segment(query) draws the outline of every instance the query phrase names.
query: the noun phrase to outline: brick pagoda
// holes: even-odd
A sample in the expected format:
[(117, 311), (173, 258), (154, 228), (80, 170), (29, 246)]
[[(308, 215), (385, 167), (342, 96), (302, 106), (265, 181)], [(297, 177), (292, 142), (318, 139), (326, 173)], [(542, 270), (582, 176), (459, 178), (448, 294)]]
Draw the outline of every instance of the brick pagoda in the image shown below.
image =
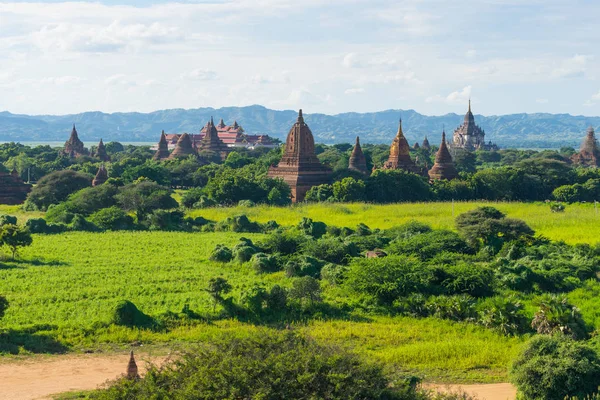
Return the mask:
[(64, 146), (63, 153), (64, 154), (72, 158), (87, 155), (89, 154), (87, 148), (86, 150), (83, 143), (78, 137), (78, 133), (74, 124), (72, 130), (69, 140), (66, 141)]
[[(205, 135), (200, 143), (200, 149), (204, 151), (211, 151), (216, 153), (220, 155), (221, 159), (224, 160), (227, 156), (230, 151), (229, 147), (219, 138), (217, 127), (214, 124), (212, 116), (211, 119), (203, 129)], [(218, 126), (225, 127), (222, 118)]]
[(360, 143), (358, 135), (356, 138), (356, 142), (349, 160), (349, 169), (368, 175), (368, 171), (366, 163), (366, 159), (363, 152)]
[(277, 166), (270, 166), (268, 176), (272, 178), (281, 178), (290, 186), (292, 195), (292, 202), (300, 202), (304, 200), (307, 192), (311, 187), (329, 182), (331, 170), (320, 163), (315, 153), (314, 138), (310, 129), (303, 119), (302, 110), (300, 110), (297, 120), (288, 133), (283, 157)]
[(435, 158), (435, 164), (429, 172), (429, 176), (431, 181), (436, 180), (452, 180), (458, 176), (455, 166), (447, 146), (446, 139), (445, 131), (443, 131), (442, 136), (442, 140), (438, 151)]
[(169, 159), (183, 158), (187, 158), (191, 155), (196, 156), (197, 154), (195, 150), (190, 137), (187, 133), (183, 133), (179, 138), (175, 148), (171, 154), (170, 153)]
[(580, 148), (580, 152), (572, 156), (571, 159), (573, 163), (585, 166), (597, 167), (600, 166), (600, 151), (595, 136), (594, 128), (590, 126), (587, 131), (587, 134)]
[(383, 169), (400, 169), (414, 173), (421, 173), (420, 169), (416, 166), (415, 162), (411, 159), (409, 145), (403, 133), (402, 126), (402, 122), (400, 119), (398, 130), (390, 148), (390, 154), (387, 162), (384, 163)]
[(31, 185), (24, 183), (15, 169), (11, 173), (7, 172), (0, 172), (0, 204), (14, 205), (21, 204), (25, 201), (27, 196), (31, 189)]
[(170, 155), (169, 152), (168, 145), (166, 137), (164, 130), (162, 130), (161, 136), (159, 141), (158, 144), (158, 148), (156, 152), (153, 157), (153, 159), (157, 161), (159, 160), (168, 159)]

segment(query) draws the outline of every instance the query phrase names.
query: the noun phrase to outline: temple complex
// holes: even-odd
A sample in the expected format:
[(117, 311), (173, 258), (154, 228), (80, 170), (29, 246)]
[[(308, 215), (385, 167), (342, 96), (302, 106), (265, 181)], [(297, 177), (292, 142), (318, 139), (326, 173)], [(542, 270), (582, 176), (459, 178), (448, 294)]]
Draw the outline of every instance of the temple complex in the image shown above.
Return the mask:
[(186, 132), (180, 136), (175, 148), (171, 154), (170, 153), (169, 159), (186, 158), (190, 156), (190, 155), (197, 156), (197, 154), (192, 144), (190, 137)]
[(445, 131), (443, 131), (442, 136), (442, 140), (438, 151), (435, 158), (435, 163), (431, 170), (429, 170), (429, 176), (431, 181), (436, 180), (452, 180), (458, 176), (455, 166), (447, 146), (446, 139)]
[(310, 129), (303, 119), (302, 110), (300, 110), (296, 123), (292, 127), (287, 136), (283, 157), (277, 166), (271, 166), (267, 175), (271, 178), (281, 178), (291, 187), (292, 202), (299, 202), (303, 201), (308, 190), (314, 186), (329, 182), (330, 169), (321, 164), (315, 153), (314, 137)]
[[(211, 116), (211, 119), (203, 129), (206, 133), (200, 142), (200, 149), (204, 151), (211, 151), (220, 155), (221, 159), (224, 160), (227, 156), (230, 151), (229, 147), (219, 138), (218, 132)], [(221, 124), (223, 122), (221, 119)]]
[(453, 135), (453, 141), (451, 145), (452, 148), (461, 148), (468, 151), (481, 150), (496, 150), (497, 146), (490, 141), (489, 143), (485, 144), (485, 131), (475, 124), (474, 116), (471, 110), (471, 101), (469, 100), (468, 110), (464, 118), (463, 124), (456, 128)]
[(104, 184), (108, 179), (108, 173), (103, 163), (99, 168), (96, 175), (92, 182), (92, 186), (96, 186)]
[(11, 173), (5, 172), (0, 172), (0, 204), (15, 205), (21, 204), (25, 201), (28, 194), (31, 189), (31, 185), (24, 183), (15, 169)]
[(355, 145), (352, 152), (349, 160), (349, 164), (348, 169), (356, 171), (368, 175), (368, 171), (366, 161), (364, 154), (360, 145), (359, 137), (357, 135)]
[(595, 136), (594, 128), (590, 126), (587, 131), (586, 137), (582, 143), (580, 148), (580, 152), (575, 154), (571, 158), (572, 162), (583, 166), (596, 167), (600, 166), (600, 150), (597, 142)]
[(94, 155), (95, 157), (100, 159), (101, 160), (106, 162), (110, 160), (110, 158), (106, 152), (106, 148), (104, 144), (102, 139), (100, 139), (100, 141), (97, 147), (97, 149)]
[(78, 137), (78, 133), (74, 124), (72, 130), (70, 137), (66, 142), (62, 153), (72, 158), (73, 158), (89, 154), (87, 148), (86, 150), (83, 143)]
[(420, 170), (410, 156), (410, 150), (409, 145), (402, 131), (402, 122), (400, 119), (398, 130), (390, 148), (390, 154), (387, 162), (384, 162), (383, 169), (402, 169), (408, 172), (416, 173), (420, 173)]
[(162, 130), (161, 136), (159, 141), (157, 150), (153, 157), (153, 159), (157, 161), (159, 160), (168, 159), (170, 155), (169, 152), (168, 145), (166, 137), (164, 130)]

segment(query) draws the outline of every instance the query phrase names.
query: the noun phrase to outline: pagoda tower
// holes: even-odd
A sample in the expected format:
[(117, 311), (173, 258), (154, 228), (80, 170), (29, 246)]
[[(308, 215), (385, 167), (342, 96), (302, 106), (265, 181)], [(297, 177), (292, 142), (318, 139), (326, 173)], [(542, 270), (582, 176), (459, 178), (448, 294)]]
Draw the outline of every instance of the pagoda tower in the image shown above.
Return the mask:
[(447, 146), (445, 129), (442, 134), (442, 140), (438, 151), (435, 158), (435, 164), (429, 172), (429, 176), (431, 181), (436, 180), (452, 180), (458, 176), (455, 166)]
[(368, 171), (366, 163), (366, 159), (363, 153), (362, 149), (360, 145), (359, 136), (356, 137), (356, 142), (349, 160), (349, 169), (368, 175)]
[(63, 154), (73, 158), (89, 154), (82, 141), (78, 137), (78, 133), (74, 123), (72, 130), (69, 140), (66, 141), (63, 151)]
[(24, 183), (15, 169), (11, 172), (0, 172), (0, 204), (15, 205), (21, 204), (25, 202), (27, 196), (31, 189), (31, 185)]
[(310, 129), (303, 119), (302, 110), (299, 110), (298, 118), (292, 127), (287, 136), (283, 157), (277, 166), (270, 166), (268, 173), (269, 178), (281, 178), (290, 186), (292, 195), (292, 202), (299, 202), (303, 201), (308, 190), (314, 186), (329, 182), (330, 169), (321, 164), (315, 153), (314, 138)]
[(162, 130), (161, 136), (159, 141), (158, 144), (158, 148), (156, 152), (153, 157), (153, 159), (157, 161), (165, 159), (168, 159), (170, 155), (169, 153), (167, 139), (166, 141), (166, 136), (164, 130)]
[(421, 147), (420, 146), (418, 142), (415, 142), (413, 146), (414, 151), (415, 150), (417, 150)]
[(400, 118), (398, 131), (390, 147), (390, 154), (387, 162), (383, 164), (383, 169), (402, 169), (414, 173), (420, 173), (419, 169), (411, 158), (410, 153), (409, 145), (402, 131), (402, 122)]
[(597, 142), (595, 136), (594, 128), (591, 126), (587, 129), (587, 134), (580, 148), (580, 152), (572, 156), (571, 159), (573, 163), (585, 166), (597, 167), (600, 166), (600, 150)]
[(102, 161), (106, 162), (110, 160), (110, 158), (106, 152), (106, 148), (104, 144), (102, 139), (100, 139), (100, 141), (97, 147), (96, 154), (95, 152), (95, 157), (99, 158)]
[(431, 148), (430, 144), (427, 138), (427, 136), (426, 135), (422, 143), (421, 148), (423, 148), (425, 150), (430, 150)]
[(99, 168), (96, 175), (92, 182), (92, 186), (96, 186), (104, 184), (108, 179), (108, 173), (103, 163)]
[(230, 151), (229, 147), (219, 138), (217, 128), (214, 124), (212, 116), (211, 119), (207, 124), (205, 128), (206, 132), (204, 137), (200, 143), (200, 149), (204, 151), (211, 151), (216, 153), (220, 155), (221, 159), (224, 160), (227, 156)]
[(170, 153), (169, 159), (186, 158), (191, 155), (195, 156), (197, 155), (193, 147), (192, 142), (190, 137), (188, 133), (183, 133), (179, 138), (176, 144), (175, 148), (171, 154)]

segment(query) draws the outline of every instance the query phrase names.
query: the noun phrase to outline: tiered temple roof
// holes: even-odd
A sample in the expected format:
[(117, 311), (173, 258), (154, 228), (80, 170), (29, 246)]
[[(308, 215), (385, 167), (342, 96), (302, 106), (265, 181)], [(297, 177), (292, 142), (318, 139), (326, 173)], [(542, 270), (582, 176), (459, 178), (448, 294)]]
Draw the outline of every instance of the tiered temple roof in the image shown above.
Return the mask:
[(272, 178), (281, 178), (290, 186), (292, 195), (292, 202), (300, 202), (304, 200), (307, 191), (314, 186), (329, 182), (330, 169), (321, 164), (315, 153), (314, 138), (310, 129), (303, 119), (302, 110), (300, 110), (296, 121), (289, 132), (287, 138), (283, 156), (278, 165), (269, 167), (268, 176)]
[(474, 116), (471, 110), (471, 101), (469, 100), (468, 110), (464, 118), (463, 124), (456, 128), (453, 135), (453, 141), (451, 145), (454, 148), (461, 148), (469, 151), (478, 150), (493, 150), (497, 149), (497, 146), (490, 142), (486, 144), (485, 141), (485, 131), (475, 123)]
[(11, 173), (5, 172), (0, 172), (0, 204), (16, 205), (21, 204), (25, 201), (28, 194), (31, 189), (31, 185), (24, 183), (15, 169)]
[(360, 145), (359, 136), (356, 137), (356, 142), (349, 160), (349, 169), (357, 171), (367, 175), (368, 171), (366, 163), (366, 159)]
[(169, 158), (170, 154), (169, 153), (168, 145), (166, 137), (164, 130), (162, 130), (161, 136), (159, 141), (158, 144), (158, 148), (156, 152), (153, 157), (154, 160), (161, 160)]
[(398, 130), (390, 148), (390, 154), (387, 162), (383, 164), (383, 169), (402, 169), (407, 171), (419, 174), (420, 170), (410, 156), (410, 150), (409, 145), (402, 131), (402, 122), (400, 119)]
[(92, 182), (92, 186), (96, 186), (104, 184), (108, 179), (108, 173), (103, 163), (99, 168), (96, 175)]
[(70, 157), (77, 157), (89, 154), (87, 149), (85, 149), (83, 142), (78, 138), (78, 134), (74, 123), (72, 130), (69, 140), (66, 141), (64, 146), (63, 153), (64, 154)]
[[(216, 126), (214, 124), (212, 116), (211, 119), (203, 129), (205, 131), (205, 135), (202, 139), (200, 143), (200, 149), (206, 151), (211, 151), (216, 153), (220, 155), (221, 159), (225, 159), (230, 150), (228, 146), (220, 139)], [(223, 122), (221, 119), (221, 123)]]
[(94, 156), (105, 162), (110, 160), (110, 158), (107, 153), (106, 148), (104, 144), (102, 139), (101, 138), (97, 148), (96, 152)]
[(183, 158), (187, 158), (191, 155), (196, 156), (197, 154), (192, 144), (190, 137), (186, 132), (180, 136), (175, 148), (171, 154), (170, 153), (169, 159)]
[(439, 148), (435, 158), (435, 164), (429, 172), (430, 180), (450, 180), (456, 178), (458, 175), (451, 156), (447, 146), (446, 139), (446, 135), (444, 130), (442, 136), (442, 140)]
[(595, 136), (594, 128), (590, 126), (587, 131), (587, 134), (580, 148), (580, 152), (572, 156), (571, 159), (573, 163), (585, 166), (589, 166), (596, 167), (600, 166), (600, 150), (597, 142)]

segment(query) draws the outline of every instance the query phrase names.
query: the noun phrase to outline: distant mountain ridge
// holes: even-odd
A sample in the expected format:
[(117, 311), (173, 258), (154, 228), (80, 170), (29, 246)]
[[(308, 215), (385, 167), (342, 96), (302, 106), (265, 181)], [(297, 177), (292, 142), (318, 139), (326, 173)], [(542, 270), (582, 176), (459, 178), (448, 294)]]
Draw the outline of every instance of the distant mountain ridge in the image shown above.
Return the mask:
[[(227, 124), (236, 120), (249, 134), (266, 134), (284, 140), (297, 115), (297, 111), (287, 110), (281, 111), (269, 109), (259, 105), (243, 107), (235, 107), (161, 110), (148, 113), (116, 113), (88, 112), (61, 116), (43, 115), (31, 116), (0, 112), (0, 141), (64, 141), (68, 139), (72, 124), (76, 124), (81, 139), (87, 142), (100, 140), (129, 142), (142, 141), (158, 141), (161, 129), (168, 133), (198, 132), (212, 116), (216, 122), (222, 117)], [(305, 110), (305, 120), (310, 127), (317, 142), (328, 143), (353, 142), (356, 136), (360, 136), (363, 143), (389, 143), (396, 133), (399, 117), (403, 119), (403, 130), (410, 143), (421, 142), (426, 135), (434, 145), (439, 142), (443, 125), (449, 137), (465, 116), (452, 113), (441, 116), (425, 116), (413, 110), (390, 110), (368, 113), (344, 113), (335, 115), (313, 114)], [(486, 131), (486, 138), (504, 147), (554, 148), (564, 146), (578, 147), (585, 136), (586, 128), (590, 125), (599, 128), (600, 117), (573, 116), (568, 114), (555, 114), (537, 113), (533, 114), (515, 114), (496, 116), (475, 115), (475, 121)]]

